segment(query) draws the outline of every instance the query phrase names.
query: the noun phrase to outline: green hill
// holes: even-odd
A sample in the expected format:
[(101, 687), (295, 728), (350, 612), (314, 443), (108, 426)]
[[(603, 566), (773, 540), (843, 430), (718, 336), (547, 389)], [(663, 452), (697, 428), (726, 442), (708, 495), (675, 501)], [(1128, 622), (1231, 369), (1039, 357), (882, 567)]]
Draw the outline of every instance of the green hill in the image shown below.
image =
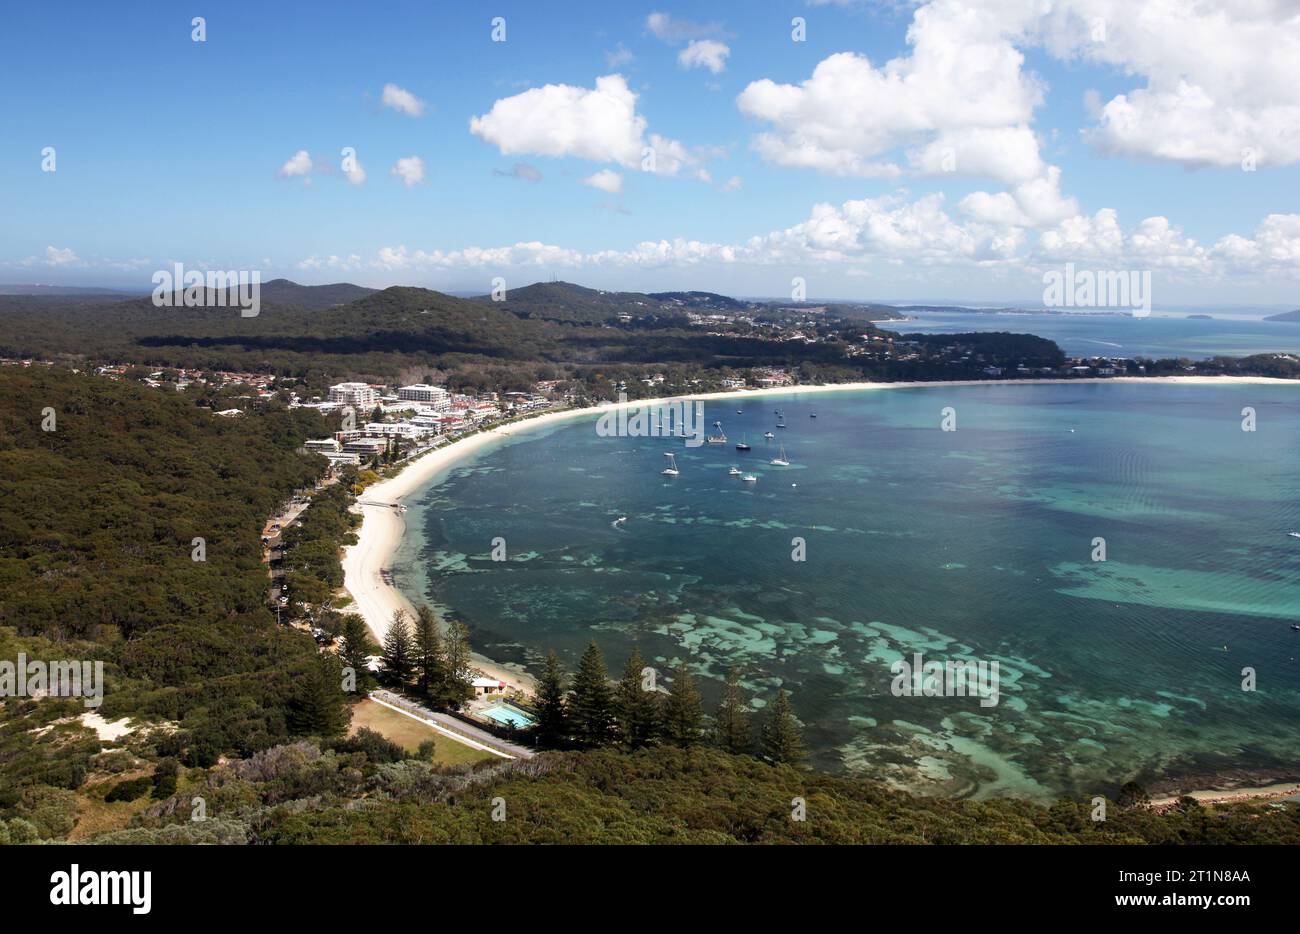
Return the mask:
[(339, 283), (315, 286), (304, 286), (287, 279), (279, 278), (261, 284), (260, 290), (262, 301), (304, 308), (313, 309), (326, 308), (349, 303), (373, 294), (376, 290), (347, 283)]
[(616, 320), (622, 315), (641, 316), (667, 314), (671, 311), (666, 304), (643, 293), (601, 291), (566, 282), (540, 282), (527, 286), (508, 290), (503, 301), (494, 303), (489, 296), (480, 296), (476, 301), (493, 304), (523, 318), (534, 318), (571, 323), (601, 323)]

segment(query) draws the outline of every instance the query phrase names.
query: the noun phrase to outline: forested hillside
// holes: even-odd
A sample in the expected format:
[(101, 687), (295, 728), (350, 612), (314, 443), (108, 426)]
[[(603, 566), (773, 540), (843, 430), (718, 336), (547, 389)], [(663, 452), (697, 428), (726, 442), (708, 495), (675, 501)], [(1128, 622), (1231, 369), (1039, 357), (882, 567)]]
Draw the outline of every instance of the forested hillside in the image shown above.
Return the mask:
[[(1048, 808), (1010, 800), (975, 802), (914, 797), (869, 781), (816, 774), (706, 748), (659, 747), (634, 753), (600, 750), (577, 753), (549, 753), (534, 760), (483, 765), (471, 771), (443, 769), (409, 759), (375, 736), (365, 740), (322, 745), (304, 741), (192, 778), (184, 796), (150, 806), (139, 820), (139, 827), (100, 837), (104, 843), (197, 842), (300, 844), (406, 843), (410, 844), (633, 843), (1036, 844), (1170, 844), (1300, 842), (1300, 806), (1278, 809), (1239, 806), (1213, 811), (1190, 805), (1160, 814), (1110, 801), (1106, 822), (1091, 820), (1092, 803), (1062, 801)], [(221, 819), (204, 826), (189, 822), (188, 795), (202, 794)], [(493, 814), (504, 803), (504, 820), (493, 820)]]
[[(0, 659), (83, 659), (104, 661), (108, 689), (97, 712), (109, 721), (129, 716), (166, 725), (146, 754), (154, 761), (172, 757), (191, 765), (210, 764), (222, 753), (252, 753), (293, 736), (288, 710), (304, 673), (316, 662), (316, 647), (309, 637), (277, 626), (266, 605), (267, 571), (260, 561), (260, 531), (265, 518), (298, 487), (310, 486), (323, 471), (321, 459), (296, 453), (304, 438), (324, 428), (317, 415), (273, 410), (238, 419), (218, 418), (183, 394), (57, 370), (4, 368), (0, 378)], [(0, 701), (0, 817), (29, 813), (37, 799), (63, 801), (94, 772), (110, 766), (100, 754), (101, 742), (75, 719), (88, 712), (81, 698), (7, 698)], [(202, 560), (195, 560), (195, 538), (202, 538)]]
[[(344, 378), (397, 379), (400, 373), (435, 373), (452, 388), (473, 391), (525, 391), (540, 379), (571, 379), (580, 385), (586, 398), (615, 398), (622, 382), (632, 399), (651, 391), (639, 381), (649, 366), (667, 377), (655, 392), (703, 391), (739, 370), (767, 366), (793, 371), (805, 382), (980, 378), (984, 364), (1063, 360), (1054, 343), (1027, 335), (912, 335), (920, 349), (903, 357), (879, 353), (851, 356), (845, 348), (871, 326), (825, 320), (815, 341), (781, 339), (781, 331), (740, 325), (724, 333), (689, 326), (675, 299), (661, 301), (632, 293), (603, 293), (559, 282), (520, 288), (508, 302), (460, 299), (425, 289), (392, 287), (341, 306), (312, 309), (264, 302), (258, 317), (243, 318), (234, 307), (156, 308), (147, 298), (104, 305), (49, 305), (20, 298), (0, 298), (0, 356), (25, 356), (73, 362), (87, 361), (271, 373), (304, 381), (315, 391)], [(646, 314), (631, 322), (582, 323), (588, 301), (595, 310), (638, 308)], [(985, 357), (959, 361), (948, 348), (964, 339)], [(550, 321), (550, 297), (564, 305)], [(680, 293), (712, 301), (706, 293)]]

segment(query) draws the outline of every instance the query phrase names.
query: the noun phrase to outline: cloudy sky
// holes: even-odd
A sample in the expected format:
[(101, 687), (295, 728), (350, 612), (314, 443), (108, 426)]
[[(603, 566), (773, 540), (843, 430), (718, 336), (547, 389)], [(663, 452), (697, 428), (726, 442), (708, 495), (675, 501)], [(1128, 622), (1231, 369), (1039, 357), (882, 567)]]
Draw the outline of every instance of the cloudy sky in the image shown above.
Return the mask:
[[(172, 4), (55, 3), (11, 6), (0, 41), (6, 147), (0, 148), (0, 281), (149, 287), (152, 272), (180, 262), (191, 268), (252, 269), (309, 283), (340, 281), (483, 290), (499, 275), (511, 286), (554, 276), (603, 288), (713, 290), (745, 295), (788, 295), (792, 277), (804, 277), (810, 297), (995, 301), (1039, 297), (1045, 270), (1151, 270), (1156, 303), (1300, 303), (1300, 4), (1291, 0), (935, 0), (925, 3), (838, 0), (665, 5), (542, 2), (481, 4), (210, 3), (183, 11)], [(194, 42), (192, 16), (202, 14), (206, 41)]]

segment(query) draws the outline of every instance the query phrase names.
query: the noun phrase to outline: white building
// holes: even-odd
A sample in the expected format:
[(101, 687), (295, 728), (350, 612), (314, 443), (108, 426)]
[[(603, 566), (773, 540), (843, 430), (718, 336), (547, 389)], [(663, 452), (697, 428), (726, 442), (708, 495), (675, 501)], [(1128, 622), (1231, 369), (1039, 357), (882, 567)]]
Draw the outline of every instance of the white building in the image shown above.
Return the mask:
[(365, 427), (365, 432), (367, 436), (394, 437), (412, 440), (424, 437), (433, 432), (433, 428), (427, 425), (417, 424), (413, 422), (381, 423), (368, 423)]
[(436, 433), (441, 429), (443, 416), (440, 414), (430, 409), (425, 409), (408, 420), (410, 424), (428, 429), (432, 433)]
[(373, 388), (367, 384), (358, 382), (345, 382), (330, 387), (328, 401), (352, 406), (369, 411), (379, 404), (379, 393)]
[(321, 452), (330, 462), (332, 467), (343, 465), (360, 466), (360, 455), (356, 453), (334, 452)]
[(309, 450), (324, 453), (337, 452), (341, 449), (338, 440), (331, 438), (328, 439), (312, 439), (304, 442), (304, 447)]
[(415, 384), (399, 388), (398, 396), (400, 400), (421, 403), (438, 411), (448, 411), (451, 405), (450, 394), (441, 387), (424, 384)]

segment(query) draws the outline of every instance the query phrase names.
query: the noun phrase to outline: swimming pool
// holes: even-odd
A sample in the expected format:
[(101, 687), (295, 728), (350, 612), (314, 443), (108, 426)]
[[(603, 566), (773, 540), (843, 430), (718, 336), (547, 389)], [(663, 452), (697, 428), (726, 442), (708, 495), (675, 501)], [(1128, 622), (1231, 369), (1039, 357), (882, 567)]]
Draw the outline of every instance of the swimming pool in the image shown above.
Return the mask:
[(480, 711), (483, 716), (501, 724), (513, 726), (517, 729), (522, 729), (532, 726), (534, 721), (528, 714), (508, 704), (499, 704)]

